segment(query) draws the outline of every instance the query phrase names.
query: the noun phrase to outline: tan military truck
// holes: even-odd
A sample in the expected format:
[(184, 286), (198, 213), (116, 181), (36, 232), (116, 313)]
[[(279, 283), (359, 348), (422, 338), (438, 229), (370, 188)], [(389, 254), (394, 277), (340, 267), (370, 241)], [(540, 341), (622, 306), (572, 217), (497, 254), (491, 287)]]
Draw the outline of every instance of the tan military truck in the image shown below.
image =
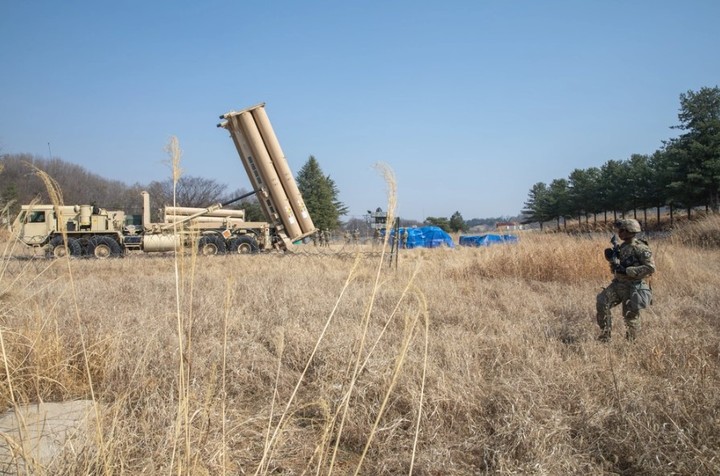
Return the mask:
[[(260, 250), (279, 249), (287, 245), (266, 222), (245, 222), (243, 210), (223, 210), (220, 204), (207, 208), (164, 207), (162, 223), (154, 223), (150, 221), (149, 193), (143, 192), (143, 212), (141, 216), (127, 215), (122, 211), (112, 211), (87, 205), (64, 206), (56, 207), (52, 205), (23, 205), (11, 229), (22, 242), (33, 247), (45, 247), (48, 257), (59, 257), (69, 253), (73, 256), (93, 256), (98, 258), (119, 257), (132, 250), (147, 252), (164, 252), (178, 250), (182, 247), (197, 246), (200, 253), (204, 255), (231, 253), (252, 253)], [(63, 238), (64, 230), (67, 242)]]
[[(164, 207), (162, 223), (151, 223), (150, 196), (143, 191), (143, 212), (141, 216), (127, 215), (122, 211), (112, 211), (90, 205), (57, 206), (49, 205), (24, 205), (12, 226), (13, 233), (28, 246), (45, 247), (47, 256), (58, 257), (69, 253), (73, 256), (91, 256), (102, 258), (121, 256), (132, 250), (147, 252), (165, 252), (196, 245), (200, 254), (249, 253), (270, 250), (288, 250), (295, 242), (315, 233), (315, 228), (264, 109), (264, 103), (239, 111), (232, 111), (221, 116), (225, 121), (217, 126), (229, 130), (254, 191), (230, 201), (205, 208)], [(246, 222), (244, 211), (224, 209), (227, 205), (255, 193), (268, 222)]]

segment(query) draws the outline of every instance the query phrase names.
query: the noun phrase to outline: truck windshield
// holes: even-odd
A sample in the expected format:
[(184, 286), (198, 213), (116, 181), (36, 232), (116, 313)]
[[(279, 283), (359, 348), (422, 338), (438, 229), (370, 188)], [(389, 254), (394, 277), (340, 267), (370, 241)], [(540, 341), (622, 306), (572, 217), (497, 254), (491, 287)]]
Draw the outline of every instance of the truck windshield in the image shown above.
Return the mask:
[(44, 223), (45, 221), (45, 212), (43, 211), (34, 211), (30, 213), (29, 220), (27, 220), (31, 223)]
[(137, 226), (142, 225), (142, 215), (138, 214), (133, 214), (135, 215), (126, 215), (125, 218), (125, 225), (128, 226), (133, 225)]

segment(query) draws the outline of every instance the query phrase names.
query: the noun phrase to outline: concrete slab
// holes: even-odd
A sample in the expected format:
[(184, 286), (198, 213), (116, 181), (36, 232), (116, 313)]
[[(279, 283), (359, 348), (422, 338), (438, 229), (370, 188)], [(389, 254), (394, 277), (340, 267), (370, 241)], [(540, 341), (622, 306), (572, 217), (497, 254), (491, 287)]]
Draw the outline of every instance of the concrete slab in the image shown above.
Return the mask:
[(9, 410), (0, 416), (0, 474), (35, 474), (49, 468), (53, 462), (64, 450), (69, 448), (78, 452), (92, 439), (90, 434), (91, 424), (95, 419), (95, 403), (89, 400), (63, 402), (47, 402), (24, 405)]

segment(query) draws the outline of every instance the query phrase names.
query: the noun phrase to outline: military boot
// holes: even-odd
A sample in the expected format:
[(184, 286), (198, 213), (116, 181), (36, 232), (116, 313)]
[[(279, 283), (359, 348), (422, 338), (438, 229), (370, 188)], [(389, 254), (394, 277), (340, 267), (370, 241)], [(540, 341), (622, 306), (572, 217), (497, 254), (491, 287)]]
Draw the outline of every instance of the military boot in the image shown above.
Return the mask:
[(611, 339), (611, 330), (609, 329), (604, 329), (598, 337), (597, 340), (601, 342), (609, 342)]
[(628, 315), (625, 319), (626, 339), (631, 342), (635, 340), (639, 336), (641, 327), (639, 318), (637, 313), (632, 314), (628, 313)]

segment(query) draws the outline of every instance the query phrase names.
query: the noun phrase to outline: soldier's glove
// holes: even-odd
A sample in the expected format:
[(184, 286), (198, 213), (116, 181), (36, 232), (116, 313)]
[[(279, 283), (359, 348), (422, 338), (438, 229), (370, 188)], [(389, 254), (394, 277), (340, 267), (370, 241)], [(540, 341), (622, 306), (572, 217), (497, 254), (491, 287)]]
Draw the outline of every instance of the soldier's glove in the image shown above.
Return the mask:
[(611, 248), (606, 248), (604, 251), (604, 255), (606, 260), (610, 262), (614, 259), (613, 258), (614, 250)]
[(621, 264), (611, 264), (611, 269), (614, 273), (621, 274), (627, 274), (627, 271), (625, 267)]

